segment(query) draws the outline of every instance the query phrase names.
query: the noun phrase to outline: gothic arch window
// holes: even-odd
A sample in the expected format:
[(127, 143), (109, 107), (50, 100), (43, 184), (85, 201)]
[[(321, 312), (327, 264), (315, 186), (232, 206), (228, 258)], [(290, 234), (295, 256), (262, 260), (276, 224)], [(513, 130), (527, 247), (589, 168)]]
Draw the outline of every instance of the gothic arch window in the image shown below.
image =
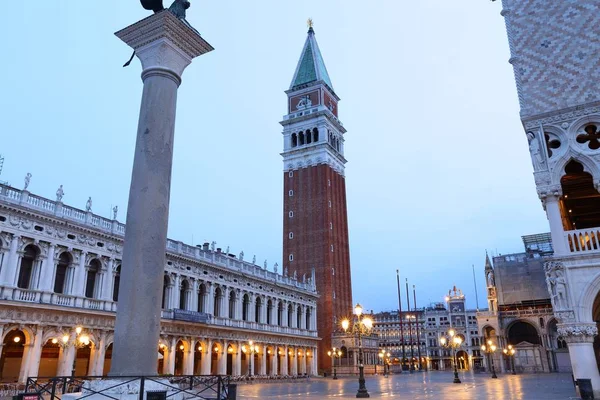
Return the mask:
[(244, 294), (243, 298), (242, 311), (242, 318), (244, 321), (248, 321), (248, 317), (250, 301), (248, 294)]
[(235, 318), (235, 317), (236, 295), (234, 290), (231, 290), (229, 296), (229, 310), (228, 317), (231, 319)]
[(213, 315), (217, 317), (221, 317), (221, 301), (223, 297), (223, 293), (221, 288), (217, 287), (215, 290), (214, 295), (214, 300)]
[(268, 324), (272, 324), (272, 317), (273, 303), (271, 299), (270, 298), (267, 302), (267, 319), (266, 323)]
[(293, 317), (293, 307), (290, 303), (288, 306), (287, 315), (287, 325), (288, 327), (292, 327)]
[(312, 137), (310, 129), (308, 129), (307, 131), (306, 129), (305, 135), (306, 139), (306, 143), (308, 144), (312, 143)]
[(300, 146), (305, 144), (305, 137), (303, 132), (299, 132), (298, 137), (299, 135), (299, 144)]
[(297, 147), (298, 145), (298, 138), (296, 133), (293, 133), (291, 136), (291, 143), (292, 147)]
[(282, 302), (281, 301), (278, 303), (277, 316), (277, 324), (278, 326), (282, 326), (283, 315), (283, 311), (284, 311)]
[(179, 305), (179, 309), (185, 310), (186, 309), (187, 302), (187, 298), (189, 293), (190, 287), (189, 282), (185, 279), (184, 279), (181, 284), (180, 288)]
[(300, 328), (302, 324), (302, 307), (299, 305), (297, 308), (297, 328)]
[(18, 279), (17, 286), (23, 289), (29, 289), (30, 287), (33, 270), (36, 262), (39, 255), (39, 249), (35, 246), (30, 244), (26, 246), (24, 250), (24, 254), (21, 259)]
[(120, 277), (121, 265), (118, 265), (116, 269), (113, 284), (113, 296), (112, 294), (113, 301), (117, 302), (118, 300), (119, 291), (120, 283)]
[(311, 329), (311, 322), (310, 324), (311, 318), (311, 308), (309, 307), (307, 307), (305, 317), (306, 321), (306, 329), (309, 330)]
[[(561, 211), (563, 215), (563, 220), (565, 230), (583, 229), (600, 226), (600, 195), (594, 186), (593, 178), (591, 174), (585, 171), (583, 165), (575, 160), (571, 160), (565, 167), (565, 174), (561, 179), (561, 185), (563, 193), (561, 201)], [(573, 252), (573, 246), (588, 246), (589, 243), (573, 243), (569, 243)]]
[(204, 283), (200, 284), (197, 296), (198, 296), (198, 307), (197, 311), (200, 312), (207, 312), (206, 309), (206, 300), (205, 302), (206, 294), (206, 287)]
[(54, 285), (54, 292), (57, 293), (61, 293), (61, 294), (66, 292), (66, 277), (72, 262), (72, 257), (69, 253), (65, 251), (60, 254), (57, 265), (55, 274)]
[(313, 134), (313, 142), (318, 142), (319, 140), (319, 132), (317, 128), (314, 128), (312, 132)]
[(517, 345), (522, 342), (527, 342), (535, 345), (537, 344), (541, 344), (538, 332), (536, 328), (531, 324), (527, 322), (519, 320), (513, 324), (509, 327), (508, 332), (508, 342), (513, 345)]
[(259, 323), (263, 322), (261, 320), (262, 304), (262, 301), (260, 297), (258, 295), (255, 302), (255, 322)]
[(163, 285), (162, 304), (162, 308), (164, 309), (168, 309), (169, 301), (169, 294), (170, 278), (166, 275), (165, 274), (163, 281)]
[(97, 259), (93, 259), (87, 268), (87, 272), (85, 292), (85, 297), (90, 298), (95, 298), (98, 292), (97, 287), (97, 276), (101, 268), (101, 262)]

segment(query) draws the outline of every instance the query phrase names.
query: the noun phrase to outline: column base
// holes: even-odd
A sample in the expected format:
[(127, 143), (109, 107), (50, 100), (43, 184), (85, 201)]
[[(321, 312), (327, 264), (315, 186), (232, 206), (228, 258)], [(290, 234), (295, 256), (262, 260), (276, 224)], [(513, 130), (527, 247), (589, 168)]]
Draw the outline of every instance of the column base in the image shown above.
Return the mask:
[(356, 398), (370, 398), (370, 395), (366, 389), (359, 389), (356, 395)]

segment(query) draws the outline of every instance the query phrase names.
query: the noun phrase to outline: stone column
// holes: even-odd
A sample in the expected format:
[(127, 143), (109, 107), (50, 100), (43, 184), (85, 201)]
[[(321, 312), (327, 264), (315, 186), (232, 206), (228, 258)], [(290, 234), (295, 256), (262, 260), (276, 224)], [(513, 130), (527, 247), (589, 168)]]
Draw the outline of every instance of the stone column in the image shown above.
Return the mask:
[(84, 295), (85, 291), (85, 264), (87, 256), (87, 252), (81, 251), (79, 262), (78, 266), (76, 267), (73, 281), (72, 290), (71, 294), (82, 297)]
[[(176, 346), (177, 342), (176, 342), (175, 338), (169, 338), (167, 346), (167, 353), (165, 356), (164, 363), (165, 367), (163, 369), (164, 373), (174, 375), (175, 373)], [(114, 344), (112, 348), (114, 349)], [(112, 373), (112, 366), (111, 371)], [(114, 355), (114, 350), (113, 352)]]
[(594, 338), (598, 333), (596, 323), (567, 324), (558, 324), (558, 335), (563, 337), (567, 343), (573, 372), (574, 379), (591, 379), (592, 386), (595, 398), (600, 398), (600, 375), (597, 368), (596, 359), (593, 346)]
[(284, 375), (288, 375), (288, 347), (286, 346), (284, 346), (284, 353), (282, 357), (282, 363), (281, 374)]
[(195, 279), (192, 282), (192, 289), (190, 294), (188, 295), (190, 296), (189, 300), (190, 304), (190, 308), (189, 309), (193, 311), (198, 311), (198, 281), (199, 280)]
[(211, 375), (211, 361), (212, 355), (211, 351), (212, 347), (212, 340), (208, 338), (203, 346), (201, 362), (201, 370), (200, 375)]
[(16, 273), (17, 275), (19, 257), (18, 252), (18, 243), (21, 237), (17, 235), (13, 235), (10, 245), (8, 255), (8, 259), (5, 267), (0, 270), (0, 285), (5, 286), (13, 287), (16, 279)]
[(554, 195), (548, 195), (544, 201), (551, 232), (551, 237), (555, 256), (565, 255), (570, 253), (570, 251), (567, 247), (564, 235), (564, 228), (561, 214), (558, 194)]
[(266, 345), (262, 345), (261, 348), (260, 356), (261, 360), (259, 374), (265, 376), (263, 375), (267, 375), (266, 367), (267, 365), (267, 353), (268, 349)]
[[(43, 330), (41, 326), (38, 326), (35, 335), (32, 347), (31, 347), (29, 356), (29, 360), (27, 368), (27, 377), (31, 377), (38, 376), (39, 367), (41, 358), (43, 344)], [(25, 357), (23, 357), (23, 362), (25, 361)]]
[(241, 375), (241, 356), (242, 352), (241, 347), (241, 342), (237, 342), (235, 345), (235, 352), (233, 358), (233, 362), (232, 375), (237, 376)]
[(187, 348), (184, 348), (183, 369), (183, 375), (194, 375), (194, 349), (193, 340), (189, 338)]
[(218, 363), (218, 374), (221, 375), (226, 375), (227, 373), (227, 354), (228, 343), (227, 341), (223, 341), (223, 342), (220, 349), (219, 350), (219, 355), (217, 363)]
[(177, 92), (184, 69), (191, 63), (192, 59), (213, 49), (196, 31), (167, 10), (162, 10), (116, 33), (118, 37), (134, 49), (142, 64), (143, 89), (129, 197), (120, 284), (122, 288), (116, 320), (113, 358), (110, 376), (154, 375), (156, 367), (156, 351), (160, 330), (161, 307), (160, 303), (166, 259), (166, 248)]
[(206, 313), (213, 315), (214, 313), (214, 289), (215, 291), (214, 285), (211, 281), (206, 283), (207, 292), (205, 296), (205, 301)]
[(41, 291), (48, 292), (52, 291), (52, 285), (54, 281), (55, 271), (56, 267), (55, 258), (55, 254), (56, 244), (51, 243), (48, 248), (48, 255), (46, 259), (46, 263), (42, 266), (40, 274), (40, 279), (38, 287)]
[(180, 307), (181, 285), (181, 277), (180, 275), (176, 275), (174, 281), (173, 287), (171, 293), (170, 299), (171, 303), (170, 309), (179, 309)]
[(114, 259), (110, 258), (108, 261), (106, 271), (103, 272), (103, 276), (101, 292), (99, 298), (102, 300), (108, 300), (112, 301), (113, 296), (112, 295), (114, 281), (113, 269), (114, 265)]
[(278, 367), (278, 349), (276, 345), (274, 348), (274, 350), (272, 356), (271, 364), (271, 368), (270, 375), (273, 376), (277, 375)]

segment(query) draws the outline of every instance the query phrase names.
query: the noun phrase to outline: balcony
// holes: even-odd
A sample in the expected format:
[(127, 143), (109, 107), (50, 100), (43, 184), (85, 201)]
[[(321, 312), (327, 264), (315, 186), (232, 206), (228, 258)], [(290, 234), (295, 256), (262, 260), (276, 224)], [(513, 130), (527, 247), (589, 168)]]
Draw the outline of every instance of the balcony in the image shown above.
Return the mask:
[(567, 252), (571, 254), (585, 254), (600, 253), (600, 228), (594, 228), (566, 231), (564, 234)]

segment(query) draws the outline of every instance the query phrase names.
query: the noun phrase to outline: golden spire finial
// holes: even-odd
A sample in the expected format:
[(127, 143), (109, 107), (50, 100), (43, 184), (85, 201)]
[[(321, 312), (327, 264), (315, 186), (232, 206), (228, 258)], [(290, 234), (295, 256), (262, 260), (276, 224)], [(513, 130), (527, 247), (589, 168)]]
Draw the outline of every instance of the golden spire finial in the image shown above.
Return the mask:
[(312, 18), (308, 18), (307, 23), (307, 25), (309, 29), (312, 28), (313, 28), (313, 22)]

